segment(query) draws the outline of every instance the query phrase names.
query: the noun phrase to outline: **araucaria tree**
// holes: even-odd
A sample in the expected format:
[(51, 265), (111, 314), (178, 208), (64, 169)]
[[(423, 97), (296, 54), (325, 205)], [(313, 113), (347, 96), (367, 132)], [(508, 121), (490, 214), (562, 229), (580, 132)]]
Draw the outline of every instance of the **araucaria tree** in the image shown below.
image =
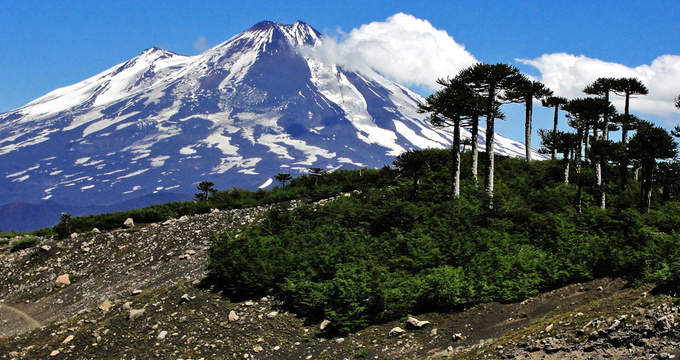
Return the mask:
[[(453, 127), (452, 154), (453, 159), (452, 170), (452, 197), (457, 200), (460, 196), (460, 129), (465, 118), (472, 116), (476, 106), (477, 99), (476, 95), (468, 85), (457, 77), (453, 79), (440, 79), (436, 82), (444, 87), (427, 98), (425, 104), (419, 104), (419, 112), (430, 112), (430, 123), (435, 127)], [(414, 186), (414, 195), (416, 189)]]
[[(583, 92), (590, 95), (598, 95), (608, 103), (611, 101), (609, 95), (618, 85), (618, 80), (614, 78), (598, 78), (592, 83), (587, 86), (583, 89)], [(610, 114), (604, 114), (602, 120), (603, 122), (601, 130), (603, 131), (601, 137), (608, 140), (609, 119)]]
[(463, 70), (459, 74), (459, 78), (466, 83), (478, 94), (486, 98), (486, 150), (487, 162), (485, 178), (485, 190), (487, 197), (487, 205), (489, 209), (493, 209), (494, 167), (494, 123), (496, 116), (496, 103), (501, 100), (500, 96), (506, 91), (513, 89), (518, 86), (523, 77), (516, 67), (506, 64), (488, 64), (478, 63), (468, 68)]
[(285, 187), (285, 183), (292, 180), (292, 178), (291, 174), (287, 173), (279, 173), (273, 178), (277, 181), (282, 183), (282, 187)]
[(636, 133), (631, 139), (628, 145), (631, 153), (641, 169), (642, 173), (642, 182), (640, 198), (640, 208), (643, 213), (649, 211), (651, 205), (652, 185), (654, 174), (657, 167), (657, 160), (664, 159), (669, 159), (677, 156), (677, 144), (671, 135), (664, 129), (643, 121), (640, 125)]
[(533, 109), (533, 99), (543, 100), (552, 95), (554, 93), (542, 83), (538, 81), (533, 81), (523, 76), (522, 77), (515, 87), (510, 89), (503, 94), (503, 99), (512, 102), (523, 103), (525, 107), (525, 136), (526, 160), (531, 162), (532, 119)]
[(600, 189), (600, 199), (599, 204), (601, 208), (605, 209), (606, 197), (606, 186), (602, 174), (602, 163), (606, 163), (606, 158), (602, 150), (606, 147), (598, 145), (598, 153), (596, 157), (589, 157), (589, 150), (582, 151), (582, 144), (589, 139), (589, 129), (600, 129), (605, 126), (604, 117), (609, 116), (615, 112), (614, 107), (610, 104), (608, 100), (601, 98), (583, 98), (569, 101), (563, 108), (569, 113), (569, 125), (577, 130), (577, 135), (578, 141), (575, 158), (575, 169), (579, 177), (577, 199), (576, 203), (579, 208), (581, 203), (581, 192), (582, 182), (580, 181), (581, 159), (584, 155), (589, 158), (596, 160), (595, 169)]
[(208, 200), (210, 196), (216, 192), (217, 192), (217, 189), (214, 189), (214, 182), (205, 181), (201, 181), (197, 187), (198, 190), (202, 192), (198, 193), (193, 194), (197, 200), (202, 201)]
[(634, 95), (648, 95), (648, 90), (644, 84), (637, 78), (620, 78), (615, 80), (613, 90), (617, 95), (625, 97), (624, 108), (624, 115), (621, 129), (622, 131), (621, 142), (625, 144), (627, 141), (627, 134), (634, 122), (629, 121), (630, 109), (630, 98)]
[[(542, 100), (542, 105), (545, 107), (554, 107), (553, 133), (558, 131), (558, 122), (559, 110), (562, 106), (566, 104), (568, 100), (566, 98), (557, 96), (550, 96)], [(553, 149), (552, 153), (552, 157), (553, 161), (556, 158), (558, 151), (557, 149)]]

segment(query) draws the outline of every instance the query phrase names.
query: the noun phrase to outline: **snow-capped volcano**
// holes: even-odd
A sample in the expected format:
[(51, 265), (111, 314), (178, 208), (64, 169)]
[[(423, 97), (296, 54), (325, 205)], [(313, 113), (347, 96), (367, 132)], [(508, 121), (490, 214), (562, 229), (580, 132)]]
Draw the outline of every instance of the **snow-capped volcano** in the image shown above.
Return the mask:
[[(35, 202), (48, 199), (67, 204), (109, 204), (161, 192), (192, 194), (198, 181), (213, 180), (218, 188), (241, 187), (256, 188), (277, 173), (286, 172), (296, 175), (310, 167), (322, 167), (329, 170), (344, 166), (380, 167), (391, 162), (397, 154), (410, 149), (451, 146), (450, 131), (430, 128), (426, 115), (417, 113), (417, 103), (424, 101), (419, 95), (371, 70), (351, 71), (316, 59), (311, 49), (322, 44), (323, 36), (303, 21), (287, 25), (266, 21), (199, 55), (183, 56), (154, 47), (144, 51), (138, 56), (79, 83), (55, 90), (14, 111), (0, 114), (0, 204), (20, 200)], [(498, 137), (498, 153), (522, 156), (524, 145)]]

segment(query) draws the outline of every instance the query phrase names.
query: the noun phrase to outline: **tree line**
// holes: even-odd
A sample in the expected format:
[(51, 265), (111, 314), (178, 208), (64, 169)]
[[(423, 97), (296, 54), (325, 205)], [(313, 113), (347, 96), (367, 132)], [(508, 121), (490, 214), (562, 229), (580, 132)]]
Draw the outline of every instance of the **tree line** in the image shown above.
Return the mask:
[[(476, 184), (478, 177), (478, 145), (480, 116), (486, 119), (484, 188), (486, 208), (493, 209), (494, 189), (494, 127), (496, 119), (505, 119), (500, 106), (509, 103), (523, 103), (525, 108), (525, 136), (526, 160), (531, 162), (531, 151), (533, 104), (534, 99), (540, 100), (543, 106), (554, 108), (553, 129), (540, 129), (538, 133), (541, 139), (541, 151), (550, 154), (554, 160), (561, 154), (564, 166), (564, 182), (569, 183), (572, 177), (579, 191), (575, 201), (577, 207), (581, 207), (582, 169), (586, 165), (593, 169), (599, 189), (598, 205), (605, 210), (608, 187), (612, 180), (607, 175), (606, 166), (615, 165), (619, 168), (618, 183), (625, 190), (631, 173), (639, 171), (642, 184), (640, 196), (640, 208), (644, 213), (650, 208), (652, 183), (662, 168), (666, 172), (677, 170), (677, 144), (672, 136), (680, 137), (680, 125), (671, 133), (630, 113), (630, 100), (637, 95), (648, 95), (648, 88), (637, 78), (598, 78), (582, 90), (589, 97), (570, 99), (557, 96), (543, 83), (530, 79), (515, 67), (507, 64), (489, 64), (479, 63), (460, 71), (454, 78), (437, 79), (442, 89), (427, 97), (425, 103), (419, 104), (419, 112), (430, 114), (430, 123), (436, 127), (453, 127), (453, 142), (452, 193), (454, 198), (460, 198), (460, 167), (461, 127), (470, 127), (471, 140), (463, 145), (471, 145), (471, 177)], [(395, 163), (396, 167), (425, 166), (416, 159), (407, 159), (418, 155), (406, 152)], [(624, 113), (618, 113), (610, 101), (611, 93), (624, 97)], [(570, 131), (558, 131), (559, 110), (566, 111)], [(615, 142), (610, 139), (610, 132), (621, 130), (621, 141)], [(417, 189), (417, 178), (414, 177), (414, 195)], [(676, 107), (680, 108), (680, 95), (676, 100)], [(629, 140), (630, 131), (636, 132)], [(410, 168), (410, 174), (419, 172)], [(679, 175), (666, 174), (666, 178)]]

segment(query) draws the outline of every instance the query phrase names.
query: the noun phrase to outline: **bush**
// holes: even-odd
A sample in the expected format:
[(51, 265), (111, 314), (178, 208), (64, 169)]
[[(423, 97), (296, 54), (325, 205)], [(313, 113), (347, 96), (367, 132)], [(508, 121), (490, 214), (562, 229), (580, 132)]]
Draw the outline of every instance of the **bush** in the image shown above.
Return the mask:
[(35, 237), (28, 237), (15, 241), (12, 245), (10, 252), (16, 252), (25, 249), (33, 247), (39, 244), (40, 240), (39, 238)]

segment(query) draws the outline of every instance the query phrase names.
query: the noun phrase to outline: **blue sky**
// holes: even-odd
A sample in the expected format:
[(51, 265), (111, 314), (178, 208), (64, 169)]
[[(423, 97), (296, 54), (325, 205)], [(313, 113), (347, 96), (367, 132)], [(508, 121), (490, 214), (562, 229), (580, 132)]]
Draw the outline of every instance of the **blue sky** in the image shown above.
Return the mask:
[[(425, 21), (424, 32), (446, 33), (457, 46), (478, 61), (490, 63), (512, 63), (527, 73), (556, 87), (557, 92), (568, 97), (583, 96), (577, 93), (584, 82), (589, 82), (600, 76), (646, 76), (642, 79), (650, 89), (649, 99), (638, 99), (642, 115), (664, 126), (671, 126), (680, 122), (679, 111), (673, 111), (671, 98), (680, 94), (680, 7), (676, 1), (571, 1), (562, 3), (541, 1), (353, 1), (163, 1), (43, 1), (25, 0), (0, 2), (0, 112), (13, 110), (54, 89), (78, 82), (138, 55), (145, 49), (154, 46), (185, 55), (199, 54), (207, 46), (214, 46), (245, 30), (263, 19), (289, 24), (301, 19), (341, 44), (361, 33), (370, 33), (371, 29), (361, 25), (374, 23), (389, 24), (387, 36), (399, 37), (401, 23), (392, 17), (397, 13), (408, 14), (412, 19)], [(392, 74), (425, 95), (433, 90), (430, 86), (407, 80), (416, 71), (404, 68), (405, 74)], [(499, 125), (500, 132), (521, 140), (519, 125), (509, 122)], [(417, 64), (422, 58), (439, 56), (452, 49), (441, 49), (407, 61)], [(437, 76), (455, 75), (455, 70), (434, 69)], [(521, 116), (521, 110), (510, 108), (507, 117)], [(536, 110), (536, 118), (550, 116), (547, 112)], [(545, 126), (538, 119), (535, 127)]]

